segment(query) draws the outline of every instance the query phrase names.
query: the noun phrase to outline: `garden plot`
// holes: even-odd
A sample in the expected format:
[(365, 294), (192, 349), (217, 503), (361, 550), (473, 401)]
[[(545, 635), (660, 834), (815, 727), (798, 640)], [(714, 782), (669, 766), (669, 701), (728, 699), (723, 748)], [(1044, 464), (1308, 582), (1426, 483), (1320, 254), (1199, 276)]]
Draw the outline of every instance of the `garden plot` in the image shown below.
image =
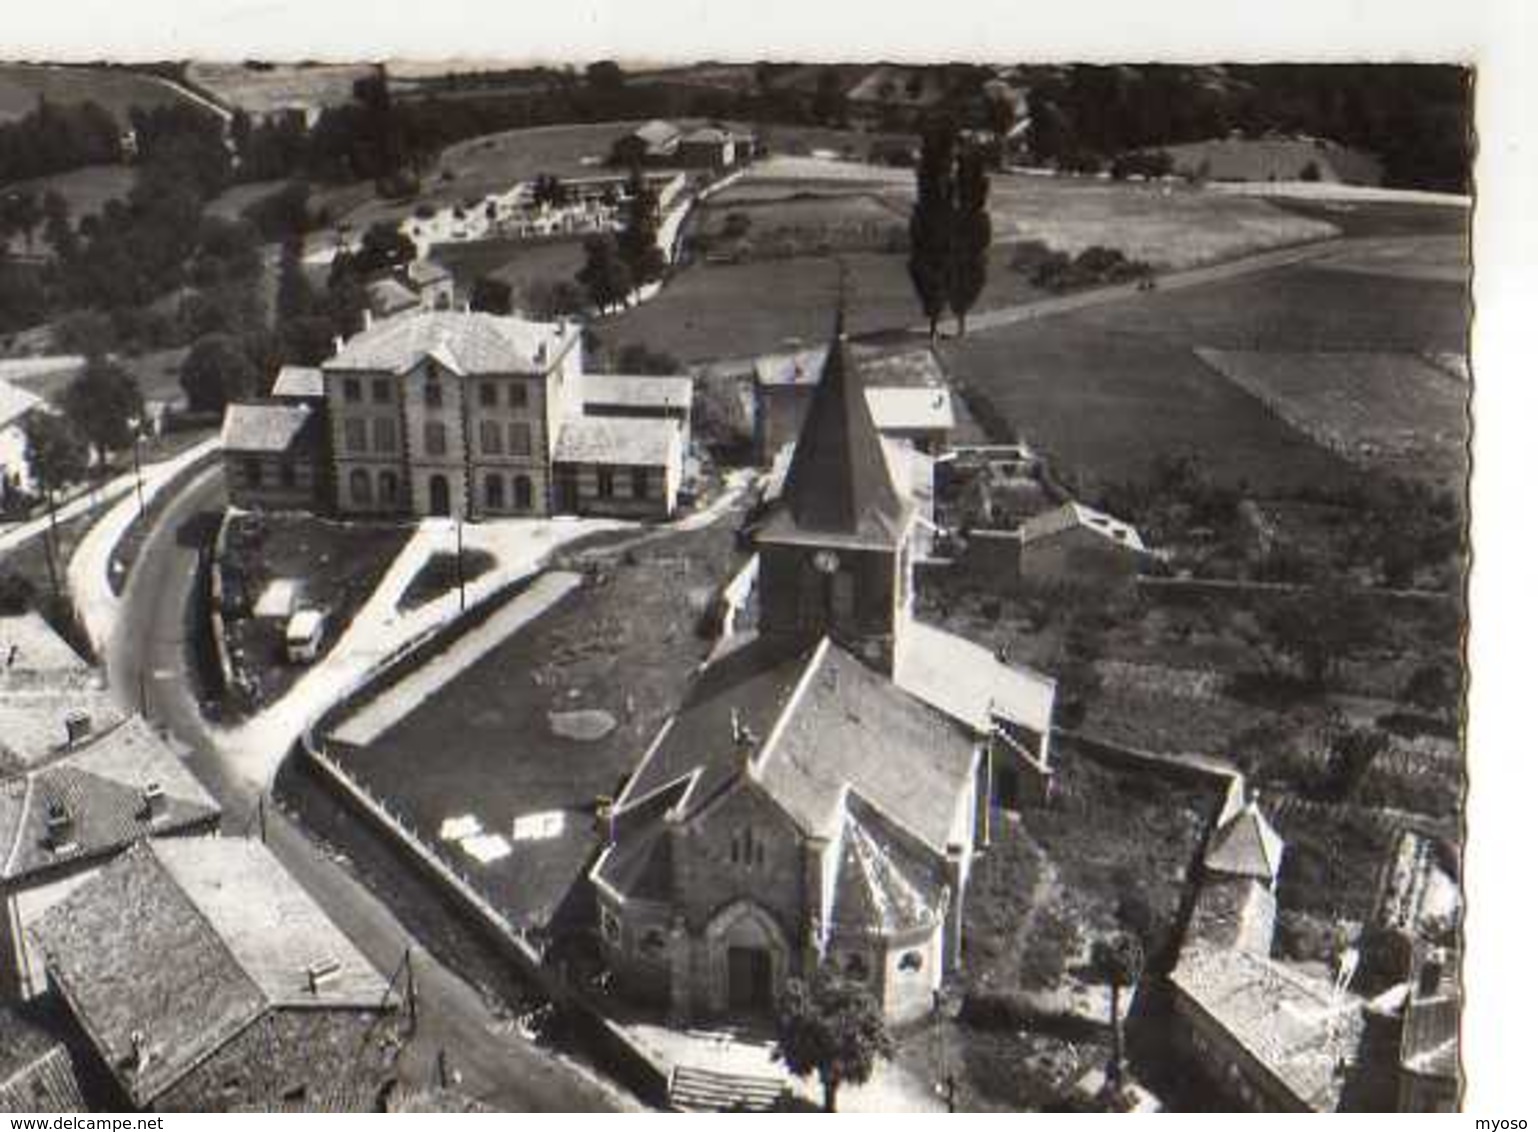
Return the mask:
[(1291, 353), (1197, 349), (1197, 356), (1295, 427), (1325, 447), (1358, 464), (1406, 476), (1449, 479), (1463, 476), (1466, 460), (1468, 387), (1418, 356), (1396, 353), (1358, 352)]

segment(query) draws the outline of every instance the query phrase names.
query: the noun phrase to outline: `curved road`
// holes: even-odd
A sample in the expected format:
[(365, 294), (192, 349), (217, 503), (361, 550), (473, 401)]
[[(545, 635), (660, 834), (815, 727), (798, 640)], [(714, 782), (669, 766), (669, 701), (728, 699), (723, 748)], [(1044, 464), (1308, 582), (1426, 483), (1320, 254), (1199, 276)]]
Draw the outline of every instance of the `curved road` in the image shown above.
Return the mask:
[[(410, 947), (419, 1000), (418, 1030), (402, 1058), (403, 1074), (415, 1084), (432, 1080), (440, 1048), (466, 1091), (502, 1111), (610, 1111), (639, 1107), (632, 1099), (575, 1065), (507, 1031), (505, 1020), (494, 1015), (478, 992), (419, 945), (384, 904), (274, 807), (265, 807), (267, 843), (282, 862), (376, 966), (387, 973), (395, 971)], [(217, 465), (185, 486), (165, 507), (145, 543), (124, 594), (118, 623), (105, 657), (110, 685), (124, 707), (140, 709), (190, 751), (187, 763), (224, 807), (225, 832), (243, 836), (252, 830), (261, 792), (221, 760), (217, 733), (204, 722), (196, 700), (196, 681), (190, 668), (191, 624), (189, 620), (201, 546), (206, 545), (226, 501), (222, 471)]]

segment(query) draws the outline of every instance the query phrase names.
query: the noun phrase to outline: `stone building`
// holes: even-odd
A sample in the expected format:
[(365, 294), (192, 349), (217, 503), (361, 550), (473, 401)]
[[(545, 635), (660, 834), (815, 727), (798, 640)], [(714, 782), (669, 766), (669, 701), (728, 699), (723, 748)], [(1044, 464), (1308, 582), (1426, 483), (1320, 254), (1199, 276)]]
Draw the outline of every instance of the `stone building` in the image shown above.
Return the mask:
[(246, 509), (307, 510), (322, 493), (320, 478), (324, 472), (323, 449), (323, 415), (312, 404), (287, 402), (230, 404), (225, 414), (221, 439), (226, 484), (231, 505)]
[(975, 852), (987, 842), (991, 801), (1000, 773), (1046, 778), (1054, 683), (912, 617), (915, 502), (895, 480), (860, 379), (836, 332), (781, 492), (757, 530), (760, 614), (757, 632), (725, 641), (643, 757), (611, 810), (608, 844), (592, 869), (604, 953), (623, 993), (666, 1007), (674, 1020), (770, 1011), (787, 979), (826, 966), (869, 987), (890, 1020), (914, 1019), (928, 1011), (942, 976), (958, 962), (965, 891)]
[(262, 845), (239, 838), (145, 842), (129, 850), (47, 914), (34, 932), (47, 958), (48, 978), (108, 1082), (104, 1106), (117, 1111), (224, 1111), (245, 1107), (269, 1107), (344, 1090), (367, 1096), (383, 1088), (394, 1072), (398, 999), (386, 981)]

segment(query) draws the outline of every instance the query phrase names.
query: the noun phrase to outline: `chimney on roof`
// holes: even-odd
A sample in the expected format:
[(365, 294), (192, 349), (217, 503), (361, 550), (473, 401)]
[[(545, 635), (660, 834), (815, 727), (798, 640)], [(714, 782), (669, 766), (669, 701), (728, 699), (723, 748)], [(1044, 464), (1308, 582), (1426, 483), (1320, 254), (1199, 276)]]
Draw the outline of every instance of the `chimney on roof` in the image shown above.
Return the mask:
[(373, 322), (373, 315), (371, 309), (365, 307), (363, 311), (363, 323), (365, 331), (371, 329)]
[(66, 746), (73, 747), (90, 734), (92, 730), (92, 718), (87, 711), (77, 709), (70, 712), (65, 716)]
[(152, 820), (165, 812), (166, 804), (164, 789), (158, 781), (153, 781), (146, 784), (143, 789), (141, 815), (146, 820)]
[(75, 822), (73, 814), (69, 806), (61, 800), (55, 799), (48, 803), (46, 819), (46, 842), (49, 848), (58, 852), (70, 847), (74, 843)]
[(615, 840), (614, 799), (606, 795), (600, 795), (595, 798), (595, 825), (598, 831), (603, 837), (605, 846), (611, 846)]
[(309, 992), (313, 995), (318, 995), (320, 989), (339, 975), (341, 970), (341, 962), (333, 957), (328, 957), (312, 963), (306, 968), (306, 974)]
[(333, 337), (333, 354), (336, 355), (342, 352), (344, 345), (344, 338), (340, 334)]

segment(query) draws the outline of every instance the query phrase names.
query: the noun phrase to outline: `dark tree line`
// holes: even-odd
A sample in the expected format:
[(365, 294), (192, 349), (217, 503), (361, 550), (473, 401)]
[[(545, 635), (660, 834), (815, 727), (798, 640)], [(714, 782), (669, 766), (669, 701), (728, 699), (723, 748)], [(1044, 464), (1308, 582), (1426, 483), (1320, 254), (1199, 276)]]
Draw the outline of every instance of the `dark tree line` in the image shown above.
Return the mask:
[(959, 333), (964, 335), (967, 315), (987, 283), (987, 252), (993, 235), (988, 210), (988, 154), (979, 146), (960, 141), (954, 124), (942, 123), (926, 132), (916, 175), (917, 192), (910, 220), (909, 272), (933, 337), (937, 335), (940, 320), (948, 310), (956, 319)]
[(59, 104), (40, 98), (35, 109), (16, 121), (0, 126), (0, 184), (59, 173), (89, 165), (114, 163), (122, 159), (121, 130), (111, 114), (95, 102)]

